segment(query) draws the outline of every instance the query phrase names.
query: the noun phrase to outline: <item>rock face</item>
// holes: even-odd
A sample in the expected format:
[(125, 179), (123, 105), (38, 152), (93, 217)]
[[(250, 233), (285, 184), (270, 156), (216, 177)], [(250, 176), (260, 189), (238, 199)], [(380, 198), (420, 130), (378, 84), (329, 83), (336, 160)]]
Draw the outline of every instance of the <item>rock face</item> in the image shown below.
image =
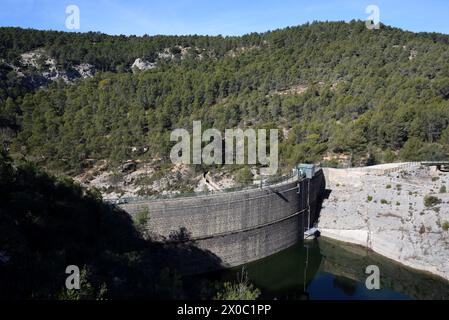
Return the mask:
[(77, 65), (73, 65), (66, 68), (59, 66), (56, 60), (47, 54), (47, 52), (42, 48), (21, 54), (19, 65), (14, 65), (3, 61), (3, 63), (15, 71), (18, 77), (25, 78), (29, 85), (35, 89), (46, 86), (52, 82), (60, 79), (67, 83), (71, 83), (75, 80), (81, 78), (85, 78), (94, 76), (96, 71), (94, 66), (88, 63), (84, 63)]
[[(318, 225), (323, 236), (365, 246), (382, 255), (414, 268), (427, 271), (449, 280), (449, 199), (449, 193), (440, 193), (441, 186), (449, 186), (449, 174), (415, 164), (411, 163), (351, 169), (324, 169), (327, 182), (327, 188), (332, 190), (328, 200), (324, 202)], [(429, 195), (438, 199), (432, 204), (425, 200)]]
[(135, 69), (142, 71), (154, 69), (156, 67), (156, 63), (149, 62), (141, 59), (142, 58), (137, 58), (134, 62), (131, 67), (132, 70), (137, 70)]
[(94, 66), (90, 64), (86, 63), (82, 63), (82, 64), (74, 66), (74, 68), (79, 74), (82, 78), (94, 77), (96, 71)]

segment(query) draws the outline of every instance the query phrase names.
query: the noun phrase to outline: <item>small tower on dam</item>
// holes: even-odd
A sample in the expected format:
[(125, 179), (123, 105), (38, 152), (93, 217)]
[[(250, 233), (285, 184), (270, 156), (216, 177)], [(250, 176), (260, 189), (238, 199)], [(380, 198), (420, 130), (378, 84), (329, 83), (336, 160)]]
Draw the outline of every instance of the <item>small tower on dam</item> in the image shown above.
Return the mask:
[[(238, 191), (228, 192), (224, 191), (212, 194), (159, 200), (135, 200), (119, 206), (132, 215), (145, 211), (149, 217), (147, 228), (152, 239), (162, 242), (173, 243), (189, 243), (216, 256), (220, 261), (219, 268), (234, 267), (269, 256), (285, 249), (303, 240), (305, 231), (317, 221), (325, 186), (325, 179), (321, 169), (313, 165), (299, 165), (290, 175), (277, 182), (261, 187), (256, 186)], [(184, 261), (182, 265), (184, 273), (195, 273), (211, 271), (217, 269), (217, 265), (209, 266), (193, 258), (192, 261)]]
[[(296, 171), (298, 175), (298, 192), (302, 200), (301, 202), (306, 209), (307, 213), (302, 215), (303, 219), (304, 238), (314, 237), (320, 233), (315, 227), (319, 217), (319, 209), (321, 202), (319, 198), (322, 192), (318, 195), (313, 192), (317, 188), (313, 184), (311, 190), (311, 184), (318, 171), (322, 173), (320, 168), (313, 164), (301, 164), (296, 167)], [(318, 187), (319, 191), (321, 188), (319, 185)], [(324, 178), (322, 182), (324, 183)], [(301, 187), (301, 183), (303, 184)]]

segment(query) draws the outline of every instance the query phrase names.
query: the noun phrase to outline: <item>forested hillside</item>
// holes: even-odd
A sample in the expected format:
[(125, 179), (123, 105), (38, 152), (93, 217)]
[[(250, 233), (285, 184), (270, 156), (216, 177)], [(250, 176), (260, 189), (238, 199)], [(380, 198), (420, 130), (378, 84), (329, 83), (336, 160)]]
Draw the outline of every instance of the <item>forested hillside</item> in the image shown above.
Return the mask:
[[(281, 163), (288, 165), (306, 161), (332, 161), (339, 154), (351, 155), (354, 166), (397, 160), (434, 160), (449, 157), (449, 36), (438, 34), (416, 34), (385, 26), (378, 30), (368, 30), (363, 21), (347, 22), (322, 22), (241, 37), (138, 37), (110, 36), (94, 33), (81, 34), (4, 28), (0, 29), (0, 56), (3, 62), (0, 75), (0, 123), (3, 141), (14, 157), (25, 157), (47, 168), (72, 174), (80, 173), (102, 159), (115, 166), (129, 159), (149, 160), (156, 158), (168, 159), (170, 147), (169, 134), (174, 128), (190, 128), (193, 120), (203, 120), (203, 126), (221, 129), (237, 127), (255, 127), (278, 128), (284, 133), (281, 148)], [(74, 64), (87, 63), (94, 65), (98, 72), (94, 76), (71, 83), (56, 81), (40, 89), (23, 87), (21, 76), (11, 66), (20, 65), (20, 54), (41, 48), (60, 65), (67, 68)], [(152, 70), (131, 72), (131, 66), (137, 58), (156, 63)], [(171, 53), (171, 59), (161, 59), (160, 52)]]

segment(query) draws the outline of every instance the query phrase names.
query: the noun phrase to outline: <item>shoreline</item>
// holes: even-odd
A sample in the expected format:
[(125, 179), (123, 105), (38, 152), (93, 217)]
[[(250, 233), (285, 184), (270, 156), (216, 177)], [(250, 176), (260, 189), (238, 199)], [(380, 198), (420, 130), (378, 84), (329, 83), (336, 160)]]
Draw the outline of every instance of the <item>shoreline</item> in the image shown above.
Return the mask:
[[(355, 237), (350, 235), (361, 234), (365, 231), (361, 230), (348, 230), (326, 229), (320, 229), (321, 235), (323, 238), (348, 244), (359, 246), (367, 249), (375, 253), (380, 255), (385, 258), (393, 261), (401, 265), (419, 272), (427, 273), (449, 283), (449, 275), (439, 272), (433, 268), (429, 268), (423, 265), (414, 264), (407, 261), (402, 260), (397, 257), (392, 255), (385, 251), (380, 248), (375, 249), (366, 245), (366, 240), (364, 241), (360, 238)], [(364, 233), (367, 235), (367, 232)]]

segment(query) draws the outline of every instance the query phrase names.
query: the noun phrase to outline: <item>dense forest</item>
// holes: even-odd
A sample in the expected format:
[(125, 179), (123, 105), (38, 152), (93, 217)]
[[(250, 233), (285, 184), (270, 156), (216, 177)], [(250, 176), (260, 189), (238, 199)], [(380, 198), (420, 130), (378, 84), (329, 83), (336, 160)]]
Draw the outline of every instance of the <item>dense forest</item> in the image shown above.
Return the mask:
[[(115, 165), (136, 157), (144, 161), (158, 157), (167, 160), (172, 144), (169, 140), (170, 132), (176, 128), (190, 128), (193, 120), (201, 120), (204, 127), (225, 128), (278, 128), (283, 131), (279, 159), (287, 167), (299, 162), (320, 162), (326, 156), (343, 154), (350, 155), (354, 166), (401, 160), (435, 160), (448, 157), (449, 149), (449, 36), (439, 34), (413, 33), (382, 25), (381, 30), (368, 30), (363, 21), (349, 22), (320, 22), (242, 37), (171, 36), (141, 37), (110, 36), (97, 33), (86, 34), (0, 28), (0, 56), (3, 62), (0, 68), (0, 122), (3, 143), (14, 158), (25, 158), (48, 169), (74, 175), (104, 158)], [(91, 63), (98, 71), (93, 77), (71, 83), (56, 80), (43, 88), (27, 88), (11, 65), (20, 65), (20, 54), (42, 47), (62, 67), (68, 68), (75, 63)], [(148, 71), (131, 72), (131, 66), (137, 57), (156, 63), (156, 67)], [(158, 59), (158, 54), (167, 48), (174, 58), (168, 60)]]

